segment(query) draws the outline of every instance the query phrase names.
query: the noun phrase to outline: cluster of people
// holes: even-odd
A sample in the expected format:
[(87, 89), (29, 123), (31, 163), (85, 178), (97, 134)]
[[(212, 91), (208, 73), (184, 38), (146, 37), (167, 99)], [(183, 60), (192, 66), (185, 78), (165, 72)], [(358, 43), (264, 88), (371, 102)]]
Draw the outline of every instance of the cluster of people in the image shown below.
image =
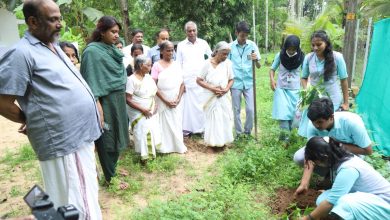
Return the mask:
[[(250, 134), (252, 127), (253, 107), (247, 107), (247, 123), (243, 132), (239, 115), (240, 104), (233, 107), (232, 102), (239, 103), (243, 92), (248, 103), (253, 103), (250, 90), (254, 88), (250, 81), (252, 60), (256, 61), (258, 68), (260, 55), (256, 45), (248, 39), (249, 27), (244, 21), (237, 25), (237, 40), (233, 47), (225, 42), (219, 42), (212, 52), (206, 41), (197, 37), (197, 25), (191, 21), (185, 24), (186, 39), (179, 43), (176, 51), (174, 44), (169, 41), (169, 30), (161, 29), (156, 35), (157, 44), (152, 49), (143, 44), (143, 33), (140, 29), (133, 32), (133, 44), (126, 46), (119, 39), (121, 25), (114, 17), (106, 16), (100, 18), (81, 55), (74, 44), (67, 42), (58, 43), (61, 27), (61, 13), (57, 4), (51, 0), (29, 0), (24, 2), (23, 11), (28, 28), (23, 38), (0, 58), (0, 114), (8, 119), (23, 124), (18, 131), (27, 135), (40, 163), (45, 189), (56, 207), (68, 204), (74, 204), (80, 212), (80, 219), (102, 219), (98, 198), (98, 186), (95, 153), (96, 149), (107, 185), (115, 175), (116, 166), (122, 150), (128, 147), (131, 138), (134, 144), (135, 151), (140, 154), (142, 163), (156, 156), (156, 152), (167, 153), (185, 153), (187, 149), (183, 140), (185, 135), (204, 134), (205, 143), (211, 147), (223, 147), (233, 141), (233, 118), (235, 118), (237, 134), (245, 133)], [(237, 92), (231, 97), (230, 92), (233, 88)]]
[[(244, 20), (236, 24), (237, 39), (230, 44), (224, 41), (218, 42), (212, 51), (206, 41), (197, 37), (197, 26), (192, 20), (185, 24), (184, 29), (187, 37), (176, 46), (169, 39), (169, 29), (160, 29), (156, 35), (157, 44), (151, 48), (143, 44), (143, 30), (134, 30), (132, 44), (125, 46), (119, 37), (121, 25), (114, 17), (104, 16), (99, 19), (80, 60), (77, 48), (67, 41), (57, 44), (61, 27), (61, 12), (53, 0), (29, 0), (24, 2), (23, 11), (28, 29), (23, 38), (0, 58), (0, 114), (11, 120), (22, 124), (19, 131), (27, 135), (40, 163), (45, 189), (56, 207), (73, 203), (80, 212), (80, 219), (102, 219), (98, 198), (98, 185), (94, 150), (96, 149), (107, 185), (115, 175), (115, 170), (120, 154), (132, 141), (136, 152), (140, 154), (142, 164), (156, 157), (156, 153), (186, 153), (184, 137), (199, 134), (203, 135), (205, 144), (213, 149), (221, 149), (234, 140), (234, 131), (237, 138), (250, 136), (253, 127), (254, 107), (252, 67), (260, 68), (260, 55), (257, 45), (248, 39), (250, 28)], [(296, 191), (297, 195), (307, 191), (311, 175), (315, 172), (334, 181), (331, 189), (324, 192), (318, 199), (318, 207), (305, 219), (319, 219), (331, 212), (344, 219), (353, 219), (389, 216), (390, 183), (357, 156), (372, 154), (371, 143), (361, 118), (354, 113), (337, 111), (349, 109), (346, 79), (347, 75), (345, 63), (341, 54), (332, 50), (330, 40), (324, 31), (316, 31), (311, 38), (313, 52), (305, 56), (301, 50), (299, 37), (292, 35), (287, 37), (281, 50), (275, 57), (270, 73), (271, 88), (275, 91), (272, 117), (279, 121), (282, 130), (281, 141), (288, 138), (301, 87), (306, 88), (307, 84), (323, 86), (329, 96), (313, 101), (303, 115), (299, 129), (301, 134), (309, 139), (308, 145), (295, 153), (294, 161), (305, 168), (301, 183)], [(243, 127), (240, 116), (242, 96), (245, 100), (246, 120)], [(274, 74), (279, 67), (277, 81)], [(328, 142), (324, 136), (331, 137)]]
[[(372, 143), (360, 115), (346, 111), (349, 110), (348, 90), (346, 65), (342, 54), (333, 50), (330, 40), (325, 31), (320, 30), (313, 33), (311, 37), (312, 52), (306, 55), (300, 50), (300, 40), (296, 35), (291, 35), (286, 38), (281, 50), (276, 55), (269, 74), (270, 78), (270, 86), (274, 93), (274, 98), (272, 112), (272, 117), (278, 121), (281, 131), (279, 140), (288, 142), (289, 133), (293, 127), (293, 122), (299, 101), (301, 89), (306, 89), (308, 85), (316, 86), (324, 90), (324, 97), (320, 97), (313, 100), (307, 109), (303, 111), (298, 130), (298, 134), (308, 139), (306, 146), (298, 150), (294, 155), (294, 162), (304, 167), (303, 175), (299, 186), (296, 190), (295, 197), (308, 191), (312, 174), (315, 173), (323, 177), (323, 183), (330, 183), (316, 200), (317, 206), (310, 214), (301, 218), (305, 220), (321, 219), (329, 215), (337, 219), (388, 219), (390, 215), (390, 183), (361, 158), (372, 153)], [(275, 81), (275, 72), (279, 67), (277, 79)]]

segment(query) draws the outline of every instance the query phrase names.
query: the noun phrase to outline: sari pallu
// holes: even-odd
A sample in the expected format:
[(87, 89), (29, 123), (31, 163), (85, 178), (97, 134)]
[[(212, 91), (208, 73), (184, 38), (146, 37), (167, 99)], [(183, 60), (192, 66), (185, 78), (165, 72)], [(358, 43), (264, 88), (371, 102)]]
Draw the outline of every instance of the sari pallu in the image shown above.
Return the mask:
[[(172, 152), (183, 153), (187, 151), (187, 147), (184, 145), (182, 131), (183, 100), (183, 98), (180, 102), (175, 108), (169, 108), (164, 102), (157, 98), (159, 117), (161, 136), (161, 147), (158, 152), (165, 153), (170, 153)], [(159, 73), (158, 78), (157, 86), (161, 93), (167, 100), (171, 101), (175, 101), (179, 95), (180, 91), (181, 84), (183, 83), (183, 78), (181, 73), (181, 69), (178, 63), (174, 62), (171, 65)], [(160, 65), (156, 63), (155, 65)]]

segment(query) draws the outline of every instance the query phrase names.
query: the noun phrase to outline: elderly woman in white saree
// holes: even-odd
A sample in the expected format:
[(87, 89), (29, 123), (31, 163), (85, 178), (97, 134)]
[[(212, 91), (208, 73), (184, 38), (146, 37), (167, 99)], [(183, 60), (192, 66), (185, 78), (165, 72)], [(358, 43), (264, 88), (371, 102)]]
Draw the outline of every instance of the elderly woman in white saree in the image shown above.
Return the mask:
[(135, 151), (141, 154), (141, 161), (144, 165), (147, 159), (155, 158), (156, 154), (156, 150), (161, 144), (161, 135), (159, 129), (158, 119), (155, 114), (156, 108), (155, 96), (157, 92), (157, 87), (152, 77), (148, 74), (151, 68), (151, 60), (143, 55), (135, 57), (134, 69), (135, 73), (128, 78), (126, 86), (126, 99), (128, 106), (129, 104), (128, 112), (130, 127), (130, 131), (133, 135), (134, 139)]
[(205, 99), (204, 108), (206, 120), (205, 127), (204, 140), (206, 144), (212, 147), (223, 147), (227, 144), (233, 142), (233, 121), (231, 97), (229, 92), (234, 78), (231, 61), (226, 59), (230, 51), (230, 47), (228, 43), (221, 41), (216, 46), (210, 59), (206, 61), (201, 73), (197, 79), (197, 83), (205, 89)]
[(188, 148), (184, 145), (182, 131), (182, 121), (183, 109), (181, 100), (184, 90), (182, 71), (180, 65), (172, 59), (174, 51), (174, 46), (172, 42), (166, 41), (160, 45), (160, 49), (161, 59), (153, 65), (151, 73), (153, 79), (156, 81), (158, 89), (157, 94), (158, 98), (157, 98), (159, 117), (161, 135), (161, 146), (159, 150), (160, 153), (185, 153)]

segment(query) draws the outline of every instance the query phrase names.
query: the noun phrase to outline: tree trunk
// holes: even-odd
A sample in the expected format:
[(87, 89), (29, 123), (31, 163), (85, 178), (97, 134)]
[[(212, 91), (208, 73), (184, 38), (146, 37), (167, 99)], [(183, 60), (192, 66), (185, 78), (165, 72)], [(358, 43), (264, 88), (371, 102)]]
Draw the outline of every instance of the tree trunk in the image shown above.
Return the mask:
[[(128, 10), (128, 4), (127, 0), (120, 0), (120, 4), (122, 16), (122, 25), (124, 37), (125, 43), (127, 45), (131, 42), (130, 31), (129, 32), (130, 26), (130, 22)], [(123, 46), (125, 46), (124, 44)]]
[(343, 53), (346, 63), (348, 75), (348, 85), (349, 89), (351, 87), (353, 71), (353, 56), (356, 51), (355, 52), (354, 44), (356, 39), (355, 38), (356, 27), (357, 23), (356, 18), (356, 14), (358, 7), (358, 0), (346, 0), (345, 3), (346, 18), (345, 25), (345, 29), (344, 42)]
[(269, 32), (268, 28), (269, 24), (269, 20), (268, 7), (269, 9), (268, 4), (269, 6), (268, 1), (269, 0), (265, 0), (266, 17), (265, 32), (266, 32), (265, 35), (265, 49), (267, 54), (268, 52), (269, 46), (268, 44)]
[(289, 17), (291, 18), (295, 18), (296, 16), (295, 11), (296, 13), (295, 5), (296, 7), (296, 0), (289, 0)]
[(272, 26), (273, 34), (272, 32), (273, 42), (273, 50), (275, 50), (278, 43), (276, 41), (276, 14), (275, 16), (276, 12), (276, 4), (277, 3), (273, 2), (273, 22)]

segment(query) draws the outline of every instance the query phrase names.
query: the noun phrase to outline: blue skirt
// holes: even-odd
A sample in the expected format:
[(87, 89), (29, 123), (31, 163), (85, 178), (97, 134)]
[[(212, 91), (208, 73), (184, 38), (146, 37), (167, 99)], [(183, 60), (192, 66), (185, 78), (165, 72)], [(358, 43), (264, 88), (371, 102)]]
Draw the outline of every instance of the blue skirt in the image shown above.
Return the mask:
[(272, 117), (273, 119), (282, 120), (293, 120), (296, 108), (297, 103), (299, 98), (299, 91), (298, 89), (296, 90), (276, 88), (274, 94), (274, 98), (272, 110)]

